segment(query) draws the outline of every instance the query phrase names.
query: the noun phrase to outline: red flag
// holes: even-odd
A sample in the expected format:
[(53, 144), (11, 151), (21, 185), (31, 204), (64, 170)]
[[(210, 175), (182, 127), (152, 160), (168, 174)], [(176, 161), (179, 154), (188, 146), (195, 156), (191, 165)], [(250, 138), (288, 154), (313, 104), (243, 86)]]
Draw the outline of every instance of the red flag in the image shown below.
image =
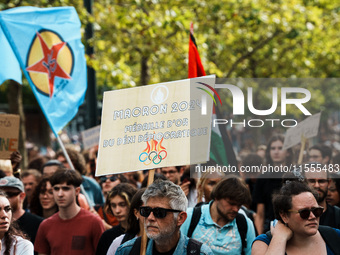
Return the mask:
[(193, 33), (193, 23), (191, 23), (190, 32), (189, 46), (188, 63), (188, 78), (192, 78), (196, 77), (205, 76), (206, 74), (203, 67), (197, 48), (197, 47)]
[[(217, 164), (225, 166), (231, 165), (237, 167), (237, 162), (235, 154), (233, 150), (232, 144), (227, 133), (225, 128), (223, 128), (219, 125), (212, 128), (211, 133), (210, 158), (212, 160), (216, 162)], [(189, 50), (188, 74), (188, 78), (193, 78), (203, 76), (207, 75), (206, 74), (202, 65), (193, 33), (193, 24), (191, 23), (190, 31)], [(213, 104), (213, 118), (217, 120), (218, 109)]]

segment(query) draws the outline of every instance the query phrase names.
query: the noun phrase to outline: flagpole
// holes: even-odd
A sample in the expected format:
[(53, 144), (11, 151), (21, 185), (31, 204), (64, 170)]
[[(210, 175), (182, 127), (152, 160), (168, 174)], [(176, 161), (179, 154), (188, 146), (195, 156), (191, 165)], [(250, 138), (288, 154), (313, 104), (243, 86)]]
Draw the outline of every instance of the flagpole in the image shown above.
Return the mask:
[[(145, 231), (143, 231), (143, 233), (141, 237), (141, 242), (140, 255), (145, 255), (146, 253), (147, 236)], [(150, 169), (152, 170), (149, 170), (148, 174), (148, 178), (147, 187), (153, 183), (154, 179), (155, 169)]]
[[(71, 169), (71, 170), (76, 171), (72, 162), (69, 156), (63, 143), (58, 134), (55, 133), (55, 135), (60, 146), (67, 161)], [(88, 196), (82, 184), (80, 185), (80, 189), (81, 193), (85, 196), (85, 198), (89, 205), (90, 209), (94, 208), (93, 207), (92, 204), (91, 204)]]
[(67, 162), (73, 171), (74, 169), (75, 171), (75, 169), (71, 160), (70, 159), (65, 147), (63, 143), (58, 134), (56, 134), (57, 139), (60, 146), (67, 161)]

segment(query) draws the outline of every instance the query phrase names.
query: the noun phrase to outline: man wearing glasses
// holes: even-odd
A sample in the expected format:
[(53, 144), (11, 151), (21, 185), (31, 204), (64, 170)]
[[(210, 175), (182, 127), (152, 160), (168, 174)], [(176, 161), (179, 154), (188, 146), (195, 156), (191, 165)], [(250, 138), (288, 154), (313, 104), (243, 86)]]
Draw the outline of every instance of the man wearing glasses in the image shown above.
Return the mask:
[(197, 203), (197, 193), (195, 180), (190, 178), (190, 169), (186, 166), (174, 166), (170, 167), (164, 167), (161, 169), (161, 173), (169, 180), (175, 184), (180, 186), (181, 188), (184, 192), (188, 200), (188, 207), (194, 207)]
[(324, 212), (320, 218), (320, 225), (324, 225), (340, 229), (340, 208), (331, 205), (326, 202), (326, 198), (328, 191), (328, 185), (329, 181), (328, 176), (328, 170), (327, 166), (316, 162), (311, 163), (303, 164), (303, 170), (307, 181), (309, 186), (317, 191), (319, 196), (317, 201), (320, 206), (324, 208)]
[[(165, 254), (183, 255), (188, 254), (213, 254), (209, 247), (193, 239), (190, 239), (182, 234), (181, 235), (180, 228), (187, 217), (186, 208), (187, 210), (187, 199), (181, 188), (170, 181), (157, 180), (147, 188), (142, 197), (143, 205), (138, 213), (145, 218), (144, 223), (145, 230), (149, 240), (146, 249), (146, 255)], [(119, 247), (116, 252), (116, 255), (140, 254), (140, 250), (141, 238), (140, 238), (130, 240)]]
[(309, 148), (309, 153), (308, 158), (309, 156), (309, 162), (318, 162), (324, 164), (329, 164), (332, 158), (332, 150), (329, 146), (318, 144), (317, 144)]

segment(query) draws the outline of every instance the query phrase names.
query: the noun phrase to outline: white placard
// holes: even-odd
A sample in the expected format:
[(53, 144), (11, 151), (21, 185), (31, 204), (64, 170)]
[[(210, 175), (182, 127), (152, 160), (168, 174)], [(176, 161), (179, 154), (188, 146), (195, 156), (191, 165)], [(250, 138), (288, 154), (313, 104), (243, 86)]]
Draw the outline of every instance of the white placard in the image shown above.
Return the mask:
[(318, 133), (319, 126), (321, 114), (321, 111), (320, 113), (312, 115), (301, 122), (296, 126), (288, 129), (286, 133), (283, 148), (285, 150), (298, 144), (301, 142), (302, 136), (307, 139), (316, 136)]
[(81, 132), (84, 149), (85, 150), (92, 148), (93, 146), (97, 146), (99, 143), (100, 129), (100, 125), (94, 127)]
[(212, 106), (213, 102), (211, 97), (207, 97), (207, 115), (201, 115), (202, 97), (209, 86), (202, 86), (202, 82), (214, 88), (215, 82), (215, 76), (207, 76), (197, 78), (119, 90), (104, 92), (102, 117), (96, 176), (171, 166), (186, 165), (205, 162), (209, 160)]

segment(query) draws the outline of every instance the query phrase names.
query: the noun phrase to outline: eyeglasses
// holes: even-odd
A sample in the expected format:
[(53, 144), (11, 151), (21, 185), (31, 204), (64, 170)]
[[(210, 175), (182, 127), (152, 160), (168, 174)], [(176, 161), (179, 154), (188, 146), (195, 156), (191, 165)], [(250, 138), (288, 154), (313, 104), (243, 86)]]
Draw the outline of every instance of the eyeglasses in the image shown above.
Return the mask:
[(306, 220), (307, 219), (309, 218), (310, 214), (311, 211), (313, 213), (316, 218), (320, 217), (323, 213), (324, 208), (322, 207), (315, 207), (317, 208), (307, 209), (302, 209), (297, 211), (291, 210), (288, 211), (291, 212), (299, 213), (301, 218)]
[(141, 216), (146, 217), (148, 217), (153, 211), (154, 216), (157, 218), (161, 219), (166, 217), (168, 211), (169, 212), (183, 212), (179, 210), (178, 210), (163, 208), (155, 207), (157, 208), (145, 207), (140, 207), (140, 212)]
[(326, 184), (327, 182), (327, 185), (329, 181), (326, 179), (318, 179), (320, 180), (314, 179), (307, 179), (308, 182), (312, 184), (315, 184), (317, 182), (321, 185)]
[(107, 178), (108, 179), (112, 182), (118, 179), (116, 178), (118, 177), (114, 176), (109, 177), (104, 176), (100, 177), (100, 182), (103, 182), (101, 183), (106, 182)]
[(9, 192), (7, 191), (6, 193), (8, 198), (11, 198), (17, 196), (21, 193), (21, 191), (15, 192)]

